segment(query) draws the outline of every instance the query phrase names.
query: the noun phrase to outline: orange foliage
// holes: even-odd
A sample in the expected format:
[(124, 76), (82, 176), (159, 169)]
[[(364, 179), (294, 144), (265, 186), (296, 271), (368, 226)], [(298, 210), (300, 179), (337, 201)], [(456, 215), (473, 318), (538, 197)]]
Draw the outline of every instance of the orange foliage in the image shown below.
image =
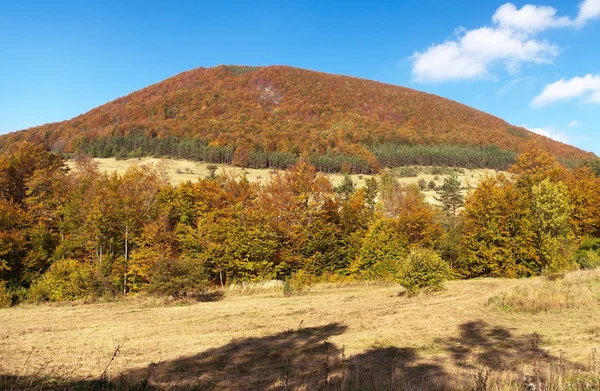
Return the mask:
[(565, 182), (567, 186), (569, 199), (570, 203), (573, 208), (571, 216), (571, 224), (574, 228), (575, 233), (580, 236), (589, 236), (600, 237), (600, 178), (595, 175), (589, 168), (577, 168), (570, 172)]
[(21, 139), (41, 143), (57, 151), (76, 151), (81, 142), (105, 137), (141, 134), (147, 137), (164, 138), (168, 136), (204, 139), (212, 145), (228, 145), (241, 148), (236, 153), (235, 162), (243, 165), (250, 148), (259, 146), (268, 151), (298, 151), (301, 156), (330, 152), (363, 156), (375, 171), (379, 170), (377, 159), (361, 146), (385, 143), (423, 144), (495, 145), (502, 149), (520, 152), (532, 143), (557, 157), (579, 159), (592, 158), (593, 154), (510, 125), (503, 120), (444, 98), (402, 87), (356, 78), (329, 74), (282, 66), (252, 68), (248, 67), (220, 66), (211, 69), (200, 68), (185, 72), (99, 107), (68, 121), (44, 125), (0, 137), (0, 150)]
[(546, 178), (553, 182), (557, 182), (565, 176), (566, 172), (564, 168), (557, 162), (555, 158), (546, 151), (531, 145), (529, 145), (525, 151), (517, 157), (517, 161), (515, 165), (510, 168), (510, 172), (517, 176), (517, 184), (521, 187), (530, 189), (532, 186), (541, 182)]

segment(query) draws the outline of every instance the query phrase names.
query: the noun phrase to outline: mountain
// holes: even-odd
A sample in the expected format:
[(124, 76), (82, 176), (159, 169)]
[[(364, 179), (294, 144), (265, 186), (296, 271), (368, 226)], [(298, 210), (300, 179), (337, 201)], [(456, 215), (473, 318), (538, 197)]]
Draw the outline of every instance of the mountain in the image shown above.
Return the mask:
[(436, 164), (502, 168), (513, 161), (515, 154), (533, 144), (546, 150), (558, 158), (579, 160), (593, 158), (593, 154), (511, 125), (501, 119), (445, 98), (402, 87), (351, 77), (335, 75), (284, 66), (253, 67), (237, 66), (220, 66), (213, 68), (200, 68), (185, 72), (96, 108), (71, 120), (35, 127), (0, 137), (0, 150), (21, 139), (44, 144), (55, 151), (82, 152), (101, 157), (117, 156), (163, 155), (256, 167), (284, 168), (304, 157), (326, 171), (373, 172), (384, 166), (411, 164)]

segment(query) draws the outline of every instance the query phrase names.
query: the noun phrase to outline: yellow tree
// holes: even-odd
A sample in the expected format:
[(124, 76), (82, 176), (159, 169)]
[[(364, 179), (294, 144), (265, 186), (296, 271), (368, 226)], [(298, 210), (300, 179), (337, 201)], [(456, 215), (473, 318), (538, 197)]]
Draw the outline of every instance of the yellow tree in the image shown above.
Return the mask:
[(517, 161), (509, 170), (516, 178), (517, 185), (522, 188), (530, 190), (535, 184), (539, 183), (545, 179), (548, 179), (553, 182), (557, 182), (563, 178), (565, 174), (564, 168), (549, 153), (542, 149), (531, 146), (524, 152), (517, 156)]
[(536, 247), (539, 253), (541, 270), (537, 270), (537, 272), (545, 271), (551, 274), (560, 273), (573, 267), (572, 254), (574, 250), (574, 235), (570, 224), (571, 214), (573, 209), (569, 203), (567, 188), (564, 183), (552, 183), (549, 179), (545, 179), (532, 187), (532, 216), (535, 222), (534, 229), (537, 235)]
[(129, 168), (122, 177), (115, 177), (110, 185), (111, 197), (116, 203), (113, 213), (114, 222), (119, 228), (122, 234), (123, 254), (123, 292), (128, 293), (129, 258), (133, 247), (140, 236), (144, 224), (151, 220), (153, 208), (162, 183), (159, 173), (153, 166), (134, 166)]
[(397, 229), (406, 239), (407, 244), (414, 247), (433, 247), (441, 237), (442, 233), (442, 229), (435, 219), (436, 213), (432, 206), (425, 201), (425, 197), (421, 192), (418, 186), (414, 184), (406, 185), (401, 184), (397, 181), (389, 170), (384, 170), (380, 177), (379, 191), (380, 205), (380, 211), (384, 217), (395, 219), (396, 223)]
[(457, 264), (459, 272), (468, 277), (490, 276), (503, 277), (516, 277), (536, 274), (540, 269), (540, 261), (536, 252), (536, 236), (532, 219), (528, 192), (517, 186), (504, 175), (484, 178), (466, 200), (463, 215), (464, 220), (460, 248), (460, 255)]
[(571, 224), (576, 235), (580, 237), (589, 236), (600, 237), (600, 177), (596, 176), (588, 167), (578, 167), (570, 172), (565, 182), (568, 194), (569, 202), (573, 209), (571, 215)]

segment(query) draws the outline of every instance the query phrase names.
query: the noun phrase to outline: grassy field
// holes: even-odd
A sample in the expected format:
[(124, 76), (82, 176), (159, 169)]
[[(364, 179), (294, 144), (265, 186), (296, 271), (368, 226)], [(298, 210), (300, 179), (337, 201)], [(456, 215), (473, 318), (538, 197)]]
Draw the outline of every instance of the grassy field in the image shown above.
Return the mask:
[[(171, 183), (176, 185), (189, 180), (193, 181), (207, 176), (209, 172), (206, 166), (210, 164), (184, 160), (165, 159), (171, 178)], [(96, 158), (100, 171), (111, 172), (115, 171), (121, 174), (125, 172), (127, 168), (133, 165), (152, 164), (158, 164), (162, 159), (154, 158), (148, 158), (121, 160), (117, 160), (113, 158)], [(236, 174), (245, 173), (249, 180), (263, 182), (269, 178), (271, 170), (243, 168), (226, 165), (217, 165), (219, 168), (218, 172), (226, 171)], [(399, 182), (407, 184), (416, 183), (423, 178), (427, 183), (434, 181), (439, 187), (447, 175), (440, 174), (436, 175), (431, 173), (431, 167), (414, 167), (419, 176), (409, 177), (398, 177)], [(480, 179), (487, 174), (494, 174), (498, 171), (485, 169), (461, 169), (458, 176), (464, 187), (471, 186), (476, 186)], [(343, 174), (325, 174), (335, 186), (343, 180)], [(360, 187), (364, 186), (364, 181), (370, 175), (351, 175), (352, 179)], [(424, 192), (429, 202), (435, 203), (436, 192), (432, 190), (425, 190)], [(73, 168), (73, 162), (69, 160), (68, 165)]]
[[(299, 390), (328, 389), (352, 390), (489, 389), (521, 389), (526, 376), (547, 380), (559, 376), (565, 383), (573, 373), (583, 376), (594, 387), (599, 374), (596, 362), (596, 349), (600, 347), (600, 271), (570, 273), (563, 281), (485, 279), (449, 282), (444, 292), (407, 298), (399, 286), (360, 283), (341, 285), (317, 285), (289, 297), (284, 296), (282, 284), (275, 282), (249, 287), (234, 287), (216, 293), (209, 302), (175, 303), (157, 299), (137, 297), (115, 302), (88, 304), (26, 305), (0, 310), (0, 379), (0, 390), (19, 389), (24, 381), (39, 385), (42, 380), (51, 390), (57, 379), (80, 380), (99, 379), (108, 365), (107, 377), (126, 383), (132, 381), (162, 389), (260, 390), (264, 389)], [(564, 306), (582, 294), (589, 297)], [(594, 389), (598, 388), (543, 388), (548, 389)]]

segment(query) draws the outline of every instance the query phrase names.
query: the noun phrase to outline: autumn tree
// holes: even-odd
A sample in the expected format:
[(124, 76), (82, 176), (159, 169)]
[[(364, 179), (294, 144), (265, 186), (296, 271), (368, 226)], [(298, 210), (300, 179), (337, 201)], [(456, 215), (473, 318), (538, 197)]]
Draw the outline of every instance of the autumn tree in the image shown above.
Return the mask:
[(571, 214), (573, 209), (569, 202), (567, 189), (564, 183), (553, 183), (548, 178), (532, 187), (532, 216), (535, 222), (534, 227), (537, 237), (536, 249), (538, 250), (541, 270), (536, 270), (537, 274), (544, 271), (550, 274), (560, 273), (573, 267), (572, 254), (574, 250), (574, 235), (570, 224)]
[(0, 238), (0, 274), (5, 273), (4, 278), (10, 281), (11, 287), (28, 286), (38, 273), (45, 271), (49, 266), (55, 249), (60, 239), (58, 228), (60, 224), (60, 208), (67, 194), (65, 175), (66, 171), (61, 156), (49, 152), (41, 146), (27, 142), (12, 144), (5, 155), (0, 155), (0, 215), (1, 225)]
[(365, 239), (358, 255), (351, 264), (349, 268), (351, 274), (372, 279), (382, 279), (390, 281), (395, 281), (399, 270), (399, 260), (408, 253), (406, 240), (398, 231), (396, 227), (395, 220), (387, 218), (382, 218), (375, 221), (365, 234)]
[(356, 259), (365, 240), (365, 236), (375, 217), (375, 214), (367, 198), (367, 188), (360, 188), (347, 200), (342, 202), (339, 209), (339, 225), (343, 239), (342, 245), (347, 249), (347, 256), (349, 261)]
[(42, 145), (26, 142), (22, 142), (11, 145), (6, 154), (0, 156), (0, 197), (6, 200), (11, 200), (17, 203), (21, 203), (27, 197), (27, 183), (37, 171), (45, 170), (46, 174), (52, 173), (57, 170), (64, 170), (62, 156), (46, 151)]
[(389, 171), (384, 171), (380, 176), (380, 190), (379, 194), (381, 209), (381, 213), (386, 217), (392, 218), (397, 220), (397, 229), (401, 231), (406, 238), (406, 242), (412, 246), (431, 247), (440, 239), (442, 231), (441, 227), (435, 220), (435, 211), (431, 205), (426, 202), (424, 196), (416, 184), (406, 185), (400, 184)]
[(564, 176), (564, 168), (547, 152), (539, 148), (530, 146), (527, 150), (518, 156), (515, 165), (511, 166), (509, 170), (516, 178), (516, 182), (518, 186), (529, 191), (531, 190), (533, 186), (541, 182), (545, 179), (555, 182), (559, 181)]
[(270, 218), (271, 223), (280, 237), (282, 249), (279, 254), (281, 261), (280, 269), (282, 273), (286, 273), (301, 269), (313, 270), (317, 274), (340, 267), (349, 262), (344, 243), (343, 233), (339, 226), (339, 205), (332, 186), (328, 179), (317, 173), (314, 167), (304, 163), (300, 163), (289, 171), (272, 175), (260, 194), (257, 201), (259, 207), (266, 211)]
[(464, 218), (461, 241), (461, 254), (457, 263), (458, 269), (465, 277), (493, 276), (500, 277), (513, 277), (532, 275), (536, 274), (540, 269), (541, 264), (536, 251), (536, 235), (531, 213), (529, 194), (513, 183), (505, 175), (499, 175), (495, 177), (485, 177), (468, 197), (465, 203), (465, 208), (462, 214)]
[(10, 287), (17, 287), (21, 285), (28, 274), (37, 270), (28, 270), (28, 266), (24, 262), (28, 254), (29, 246), (26, 230), (31, 221), (30, 216), (17, 205), (14, 202), (0, 199), (0, 280), (8, 281)]
[(573, 209), (570, 220), (575, 234), (579, 237), (591, 236), (600, 238), (600, 177), (596, 176), (588, 167), (578, 167), (570, 172), (565, 182), (568, 194), (569, 202)]
[(154, 203), (161, 186), (160, 178), (153, 166), (130, 166), (123, 176), (113, 176), (109, 182), (109, 196), (114, 202), (111, 206), (111, 222), (120, 229), (123, 252), (123, 292), (128, 293), (128, 285), (129, 263), (131, 252), (140, 236), (144, 224), (151, 220)]

